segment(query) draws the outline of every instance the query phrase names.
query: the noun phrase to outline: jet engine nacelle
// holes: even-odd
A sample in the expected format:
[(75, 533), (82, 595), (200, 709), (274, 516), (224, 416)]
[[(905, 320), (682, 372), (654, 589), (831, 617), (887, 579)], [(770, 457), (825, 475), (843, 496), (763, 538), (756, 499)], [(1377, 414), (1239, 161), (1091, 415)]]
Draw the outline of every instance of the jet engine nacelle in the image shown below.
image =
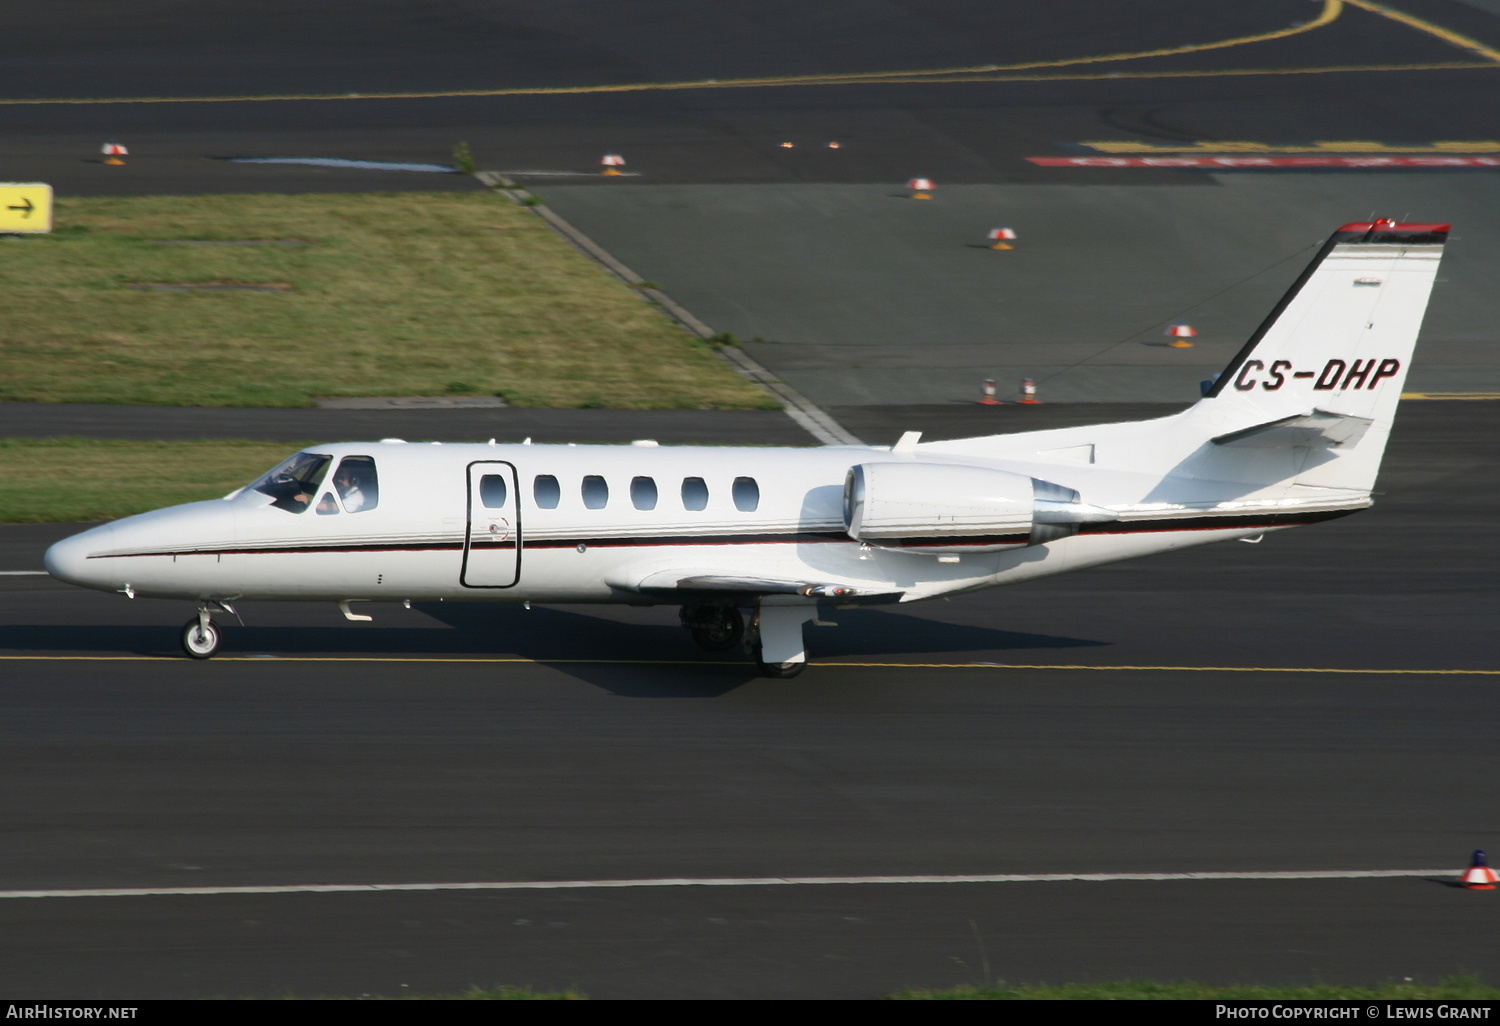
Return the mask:
[(930, 553), (995, 551), (1020, 546), (1038, 544), (1075, 534), (1082, 524), (1112, 521), (1118, 516), (1114, 511), (1082, 503), (1078, 491), (1021, 474), (980, 467), (904, 462), (853, 465), (846, 476), (844, 495), (844, 521), (850, 538), (875, 546)]

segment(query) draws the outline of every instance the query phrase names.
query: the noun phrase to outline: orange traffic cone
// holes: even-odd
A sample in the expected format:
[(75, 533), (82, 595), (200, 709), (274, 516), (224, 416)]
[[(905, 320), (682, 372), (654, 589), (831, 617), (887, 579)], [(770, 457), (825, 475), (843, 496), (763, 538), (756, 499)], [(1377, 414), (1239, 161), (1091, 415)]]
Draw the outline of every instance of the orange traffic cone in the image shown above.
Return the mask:
[(127, 147), (114, 142), (106, 142), (101, 149), (105, 155), (104, 164), (119, 166), (124, 165), (125, 161), (121, 158), (129, 153)]
[(985, 379), (982, 383), (982, 393), (981, 397), (977, 402), (981, 405), (1000, 405), (1001, 403), (996, 397), (996, 384), (994, 379)]
[(905, 187), (912, 191), (911, 199), (928, 200), (932, 198), (931, 193), (934, 189), (933, 183), (930, 179), (919, 177), (911, 179)]
[(1471, 863), (1461, 876), (1460, 881), (1461, 886), (1466, 889), (1482, 889), (1491, 890), (1496, 889), (1496, 885), (1500, 880), (1495, 871), (1488, 866), (1485, 851), (1481, 850), (1475, 850), (1471, 858)]
[(1167, 345), (1174, 348), (1190, 348), (1195, 344), (1186, 340), (1195, 336), (1199, 333), (1192, 326), (1185, 323), (1176, 323), (1167, 328), (1164, 334), (1172, 339)]
[(1036, 397), (1036, 385), (1032, 379), (1022, 379), (1020, 389), (1022, 397), (1018, 401), (1019, 404), (1040, 404), (1040, 402)]
[(626, 163), (623, 157), (615, 153), (606, 153), (600, 160), (600, 164), (604, 169), (601, 174), (607, 176), (619, 176), (622, 172), (617, 170)]

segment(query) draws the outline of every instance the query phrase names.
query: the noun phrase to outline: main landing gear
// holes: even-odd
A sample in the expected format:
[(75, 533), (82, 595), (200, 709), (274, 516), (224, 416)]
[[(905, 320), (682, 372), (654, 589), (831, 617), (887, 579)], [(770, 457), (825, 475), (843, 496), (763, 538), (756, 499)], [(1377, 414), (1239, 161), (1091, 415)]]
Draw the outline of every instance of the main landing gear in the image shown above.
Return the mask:
[(739, 609), (732, 606), (698, 605), (694, 606), (683, 606), (680, 611), (681, 624), (688, 629), (694, 641), (700, 648), (710, 652), (723, 652), (731, 650), (742, 641), (745, 631), (744, 618)]
[(801, 673), (807, 664), (803, 638), (803, 624), (816, 616), (816, 607), (804, 605), (757, 606), (747, 630), (744, 614), (735, 606), (713, 605), (682, 606), (680, 613), (681, 622), (702, 650), (725, 653), (745, 641), (761, 676), (779, 679), (789, 679)]

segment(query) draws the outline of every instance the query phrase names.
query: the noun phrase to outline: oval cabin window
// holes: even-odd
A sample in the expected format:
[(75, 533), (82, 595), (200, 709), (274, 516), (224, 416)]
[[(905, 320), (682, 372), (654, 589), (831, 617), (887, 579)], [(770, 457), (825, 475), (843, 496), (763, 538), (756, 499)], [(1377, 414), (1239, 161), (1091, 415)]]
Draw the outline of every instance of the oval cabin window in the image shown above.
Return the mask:
[(733, 502), (738, 510), (748, 512), (757, 510), (760, 495), (757, 482), (752, 477), (736, 477), (732, 489)]
[(705, 481), (699, 477), (688, 477), (683, 480), (681, 494), (684, 509), (691, 511), (702, 511), (707, 507), (709, 496), (709, 491)]
[(500, 508), (505, 506), (507, 498), (507, 487), (504, 477), (500, 475), (483, 475), (480, 482), (480, 496), (483, 506), (487, 508)]
[(588, 475), (583, 478), (582, 487), (582, 497), (585, 507), (589, 509), (601, 509), (607, 505), (609, 492), (607, 483), (602, 476), (594, 475)]
[(538, 475), (534, 481), (534, 499), (536, 507), (544, 509), (555, 509), (559, 506), (561, 490), (558, 480), (554, 475)]
[(658, 499), (658, 492), (656, 484), (652, 477), (638, 476), (632, 479), (631, 488), (631, 497), (633, 506), (639, 510), (651, 510), (656, 507)]

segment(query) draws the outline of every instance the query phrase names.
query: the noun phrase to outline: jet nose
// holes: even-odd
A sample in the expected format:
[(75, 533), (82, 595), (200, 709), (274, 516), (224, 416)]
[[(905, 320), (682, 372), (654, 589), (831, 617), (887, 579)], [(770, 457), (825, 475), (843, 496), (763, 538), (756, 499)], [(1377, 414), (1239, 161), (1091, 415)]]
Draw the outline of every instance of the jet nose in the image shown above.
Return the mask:
[(72, 584), (87, 587), (98, 587), (107, 585), (99, 569), (90, 565), (88, 558), (91, 553), (109, 549), (114, 529), (109, 525), (103, 525), (61, 540), (49, 547), (44, 556), (44, 566), (48, 573), (56, 579)]

